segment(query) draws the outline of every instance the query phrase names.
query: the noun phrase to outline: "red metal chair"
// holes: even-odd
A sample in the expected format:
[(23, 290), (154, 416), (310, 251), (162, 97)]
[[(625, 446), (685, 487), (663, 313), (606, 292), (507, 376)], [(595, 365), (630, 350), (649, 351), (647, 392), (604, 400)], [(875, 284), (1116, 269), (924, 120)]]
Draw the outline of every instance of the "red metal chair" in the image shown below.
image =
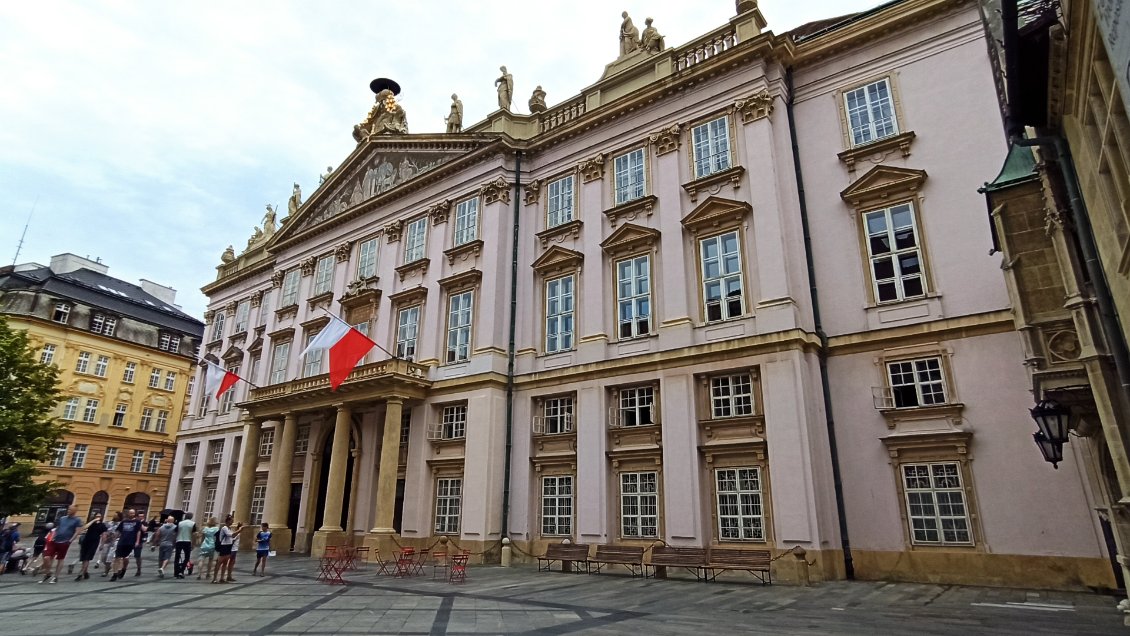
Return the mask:
[(448, 556), (446, 550), (439, 550), (432, 553), (433, 565), (433, 580), (437, 579), (437, 575), (441, 569), (444, 573), (446, 578), (449, 566)]
[(395, 567), (396, 563), (397, 563), (395, 559), (388, 560), (384, 560), (379, 549), (374, 549), (374, 562), (377, 566), (377, 575), (391, 575), (394, 573), (389, 570), (390, 567)]
[(448, 583), (465, 583), (466, 579), (466, 571), (469, 555), (461, 554), (452, 557), (451, 564), (451, 569), (448, 576)]
[(342, 579), (341, 575), (345, 568), (338, 546), (326, 546), (324, 550), (323, 554), (319, 560), (319, 573), (315, 580), (330, 584), (343, 584), (346, 582)]
[(419, 551), (413, 564), (413, 569), (412, 571), (413, 575), (423, 575), (423, 570), (429, 558), (430, 548), (424, 548)]

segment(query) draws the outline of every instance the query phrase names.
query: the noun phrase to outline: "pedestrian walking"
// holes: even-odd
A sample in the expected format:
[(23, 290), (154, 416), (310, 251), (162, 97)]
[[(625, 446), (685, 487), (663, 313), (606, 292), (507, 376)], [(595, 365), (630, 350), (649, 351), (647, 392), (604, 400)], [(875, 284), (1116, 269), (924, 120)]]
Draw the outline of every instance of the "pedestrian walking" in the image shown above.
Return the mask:
[(0, 531), (0, 574), (6, 573), (10, 556), (19, 540), (18, 527), (18, 523), (5, 524)]
[(36, 574), (42, 565), (44, 558), (44, 554), (48, 537), (54, 531), (54, 523), (48, 522), (40, 531), (33, 544), (33, 551), (32, 558), (25, 564), (21, 570), (21, 574), (26, 574), (29, 570)]
[[(118, 525), (118, 539), (115, 551), (115, 559), (113, 565), (114, 572), (110, 580), (115, 581), (123, 579), (129, 566), (129, 559), (131, 554), (137, 554), (142, 544), (142, 537), (144, 533), (144, 521), (138, 518), (136, 510), (131, 509), (126, 512), (126, 518)], [(140, 556), (138, 560), (140, 565)]]
[(174, 517), (170, 515), (166, 519), (164, 524), (158, 527), (158, 529), (153, 533), (152, 544), (158, 547), (158, 566), (157, 571), (160, 578), (164, 578), (165, 572), (165, 568), (173, 556), (176, 540), (178, 528)]
[(101, 566), (103, 571), (100, 577), (107, 577), (110, 573), (111, 565), (115, 557), (115, 553), (118, 539), (118, 527), (122, 521), (123, 517), (121, 512), (116, 512), (108, 524), (103, 536), (102, 547), (100, 551)]
[(80, 550), (81, 570), (75, 581), (80, 581), (91, 578), (88, 571), (90, 563), (96, 556), (102, 543), (107, 527), (103, 522), (101, 514), (96, 514), (94, 518), (87, 524), (85, 532), (80, 542)]
[(177, 526), (174, 563), (174, 574), (176, 579), (184, 579), (186, 565), (190, 562), (193, 542), (198, 535), (196, 525), (193, 519), (193, 513), (189, 512)]
[(261, 529), (256, 535), (256, 562), (253, 568), (253, 577), (258, 570), (260, 576), (265, 576), (265, 569), (269, 555), (272, 534), (269, 529), (269, 524), (265, 522), (261, 524)]
[(228, 514), (218, 532), (216, 546), (218, 557), (212, 580), (213, 583), (235, 582), (231, 574), (234, 561), (233, 552), (236, 548), (239, 533), (243, 530), (242, 522), (232, 529), (232, 517)]
[(205, 567), (198, 576), (197, 579), (206, 578), (211, 578), (216, 554), (216, 543), (217, 535), (220, 529), (217, 524), (215, 517), (210, 517), (205, 528), (200, 533), (201, 537), (198, 558), (202, 563), (197, 564), (200, 565), (206, 563)]
[(44, 564), (46, 572), (40, 583), (44, 582), (57, 583), (58, 577), (62, 570), (65, 558), (72, 542), (83, 525), (82, 519), (77, 516), (77, 507), (73, 504), (67, 507), (67, 514), (58, 519), (51, 544), (53, 546), (52, 555), (54, 562), (53, 574), (49, 559), (46, 559)]

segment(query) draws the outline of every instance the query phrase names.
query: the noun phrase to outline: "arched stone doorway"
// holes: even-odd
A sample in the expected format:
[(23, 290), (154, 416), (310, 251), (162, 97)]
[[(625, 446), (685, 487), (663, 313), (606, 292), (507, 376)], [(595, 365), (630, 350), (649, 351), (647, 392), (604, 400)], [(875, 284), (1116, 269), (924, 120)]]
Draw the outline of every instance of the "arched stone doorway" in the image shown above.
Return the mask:
[(101, 514), (105, 520), (106, 516), (106, 513), (109, 501), (109, 494), (105, 491), (97, 491), (92, 497), (87, 518), (88, 520), (93, 519), (96, 514)]
[(34, 525), (36, 530), (43, 527), (48, 522), (55, 522), (58, 518), (66, 513), (67, 507), (74, 503), (75, 497), (74, 493), (65, 489), (61, 489), (53, 492), (41, 505), (38, 509)]
[(123, 508), (123, 512), (132, 509), (136, 510), (139, 519), (146, 519), (150, 502), (150, 498), (146, 493), (135, 492), (128, 495), (125, 500)]

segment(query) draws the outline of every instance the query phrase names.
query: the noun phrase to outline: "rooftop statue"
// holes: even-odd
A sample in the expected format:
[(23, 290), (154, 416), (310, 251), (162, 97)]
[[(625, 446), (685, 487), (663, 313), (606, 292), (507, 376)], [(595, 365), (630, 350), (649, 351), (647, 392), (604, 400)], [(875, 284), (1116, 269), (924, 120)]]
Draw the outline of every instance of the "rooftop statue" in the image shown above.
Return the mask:
[(665, 47), (665, 42), (663, 36), (659, 34), (656, 28), (652, 26), (653, 19), (649, 17), (645, 19), (645, 28), (641, 37), (640, 48), (646, 52), (652, 54), (663, 51)]
[(462, 129), (463, 107), (462, 101), (458, 99), (457, 94), (452, 94), (452, 103), (450, 107), (450, 113), (444, 120), (447, 126), (446, 133), (459, 133)]
[[(288, 201), (288, 215), (292, 216), (295, 215), (302, 204), (302, 195), (300, 186), (296, 183), (293, 184), (292, 194)], [(266, 221), (264, 221), (264, 229), (266, 232)]]
[(226, 264), (235, 261), (235, 256), (234, 249), (232, 245), (228, 245), (224, 251), (221, 256), (221, 263)]
[(528, 103), (530, 112), (533, 113), (538, 113), (543, 112), (547, 109), (546, 100), (545, 102), (546, 93), (539, 84), (534, 91)]
[(497, 87), (499, 108), (510, 112), (511, 108), (513, 95), (513, 80), (512, 75), (508, 73), (505, 66), (501, 66), (500, 69), (502, 75), (494, 82)]
[[(272, 235), (276, 229), (276, 212), (270, 204), (266, 204), (266, 214), (265, 212), (262, 222), (263, 233), (268, 236)], [(295, 186), (297, 189), (297, 184)]]
[(620, 30), (620, 56), (622, 57), (636, 51), (639, 47), (639, 31), (634, 25), (628, 13), (625, 10), (622, 14), (623, 21)]
[(323, 184), (327, 180), (328, 180), (333, 171), (333, 166), (327, 166), (326, 173), (319, 175), (319, 185)]
[(374, 135), (388, 133), (408, 134), (408, 129), (405, 110), (396, 102), (393, 92), (386, 88), (376, 94), (376, 102), (363, 122), (354, 127), (353, 135), (355, 140), (359, 143)]

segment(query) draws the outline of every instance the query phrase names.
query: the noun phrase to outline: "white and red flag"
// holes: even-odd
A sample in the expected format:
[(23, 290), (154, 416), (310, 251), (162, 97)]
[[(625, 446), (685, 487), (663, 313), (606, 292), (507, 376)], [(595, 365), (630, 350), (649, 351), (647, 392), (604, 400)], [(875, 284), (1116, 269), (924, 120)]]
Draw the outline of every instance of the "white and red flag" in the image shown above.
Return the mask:
[(359, 361), (372, 349), (377, 346), (373, 341), (339, 318), (331, 314), (332, 321), (317, 334), (302, 353), (302, 357), (313, 351), (329, 350), (329, 376), (331, 389), (336, 390), (344, 381)]
[(208, 395), (212, 395), (218, 399), (241, 379), (237, 374), (226, 370), (220, 366), (203, 359), (201, 361), (206, 365), (205, 384), (205, 390)]

